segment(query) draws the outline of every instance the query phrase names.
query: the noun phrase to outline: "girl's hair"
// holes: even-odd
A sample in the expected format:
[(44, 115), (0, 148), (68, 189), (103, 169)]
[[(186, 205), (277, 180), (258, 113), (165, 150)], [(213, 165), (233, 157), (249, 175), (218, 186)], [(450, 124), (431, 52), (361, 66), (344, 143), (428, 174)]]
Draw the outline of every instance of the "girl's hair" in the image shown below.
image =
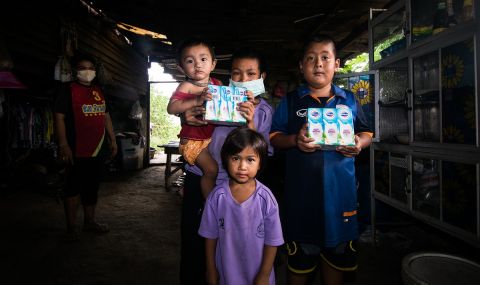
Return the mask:
[(254, 48), (252, 47), (244, 47), (240, 48), (234, 52), (231, 58), (231, 62), (232, 62), (237, 59), (245, 59), (245, 58), (258, 60), (260, 73), (266, 72), (267, 70), (267, 66), (265, 58), (263, 54)]
[(327, 35), (323, 34), (319, 34), (317, 35), (312, 35), (306, 38), (304, 42), (303, 43), (302, 49), (302, 53), (300, 56), (300, 60), (302, 59), (305, 53), (312, 43), (331, 43), (333, 47), (333, 53), (335, 57), (335, 59), (337, 58), (336, 45), (336, 44), (333, 38)]
[(226, 170), (228, 163), (229, 157), (235, 155), (239, 153), (243, 150), (248, 147), (252, 147), (255, 153), (259, 156), (260, 160), (260, 168), (258, 173), (260, 173), (266, 166), (268, 146), (266, 141), (263, 136), (259, 133), (246, 127), (239, 127), (232, 131), (226, 138), (221, 150), (221, 160), (224, 167)]
[(207, 47), (211, 55), (213, 60), (216, 58), (213, 46), (210, 45), (207, 41), (200, 38), (194, 37), (185, 40), (180, 43), (177, 49), (177, 61), (180, 66), (182, 63), (182, 56), (185, 49), (195, 46), (203, 46)]

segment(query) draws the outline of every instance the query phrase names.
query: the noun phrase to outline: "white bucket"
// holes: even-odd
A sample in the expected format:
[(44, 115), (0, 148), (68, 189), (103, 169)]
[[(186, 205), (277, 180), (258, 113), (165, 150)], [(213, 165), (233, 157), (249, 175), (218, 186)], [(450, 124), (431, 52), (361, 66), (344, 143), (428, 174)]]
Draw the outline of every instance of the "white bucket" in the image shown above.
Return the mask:
[(405, 256), (402, 260), (402, 278), (405, 285), (465, 285), (480, 284), (480, 265), (472, 261), (456, 256), (447, 254), (431, 252), (421, 252), (419, 253), (412, 253)]

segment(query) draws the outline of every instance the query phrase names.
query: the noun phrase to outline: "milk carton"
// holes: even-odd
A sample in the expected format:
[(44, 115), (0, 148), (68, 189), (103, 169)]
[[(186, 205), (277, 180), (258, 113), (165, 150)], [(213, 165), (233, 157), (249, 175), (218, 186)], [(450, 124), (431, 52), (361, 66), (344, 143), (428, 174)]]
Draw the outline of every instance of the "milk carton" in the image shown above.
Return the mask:
[(337, 109), (337, 114), (339, 129), (339, 139), (340, 139), (339, 143), (340, 145), (349, 146), (354, 146), (355, 144), (355, 136), (354, 132), (352, 112), (350, 108), (344, 107)]
[(322, 108), (308, 108), (307, 112), (308, 132), (308, 136), (315, 139), (314, 143), (317, 144), (323, 144), (324, 142), (324, 137), (322, 117)]
[(212, 95), (212, 100), (205, 103), (206, 112), (204, 118), (208, 122), (216, 124), (233, 125), (242, 125), (246, 124), (246, 120), (236, 109), (238, 103), (247, 101), (246, 90), (247, 89), (238, 87), (228, 86), (208, 85), (209, 90)]
[(323, 108), (322, 116), (323, 120), (324, 130), (324, 144), (327, 145), (339, 145), (339, 127), (337, 121), (337, 110), (334, 108)]

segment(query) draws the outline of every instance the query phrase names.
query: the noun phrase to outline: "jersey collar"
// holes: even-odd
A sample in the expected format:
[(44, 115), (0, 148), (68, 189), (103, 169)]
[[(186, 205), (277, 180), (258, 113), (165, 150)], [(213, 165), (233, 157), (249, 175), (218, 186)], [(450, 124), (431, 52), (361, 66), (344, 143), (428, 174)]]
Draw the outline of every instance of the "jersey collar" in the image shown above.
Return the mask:
[[(300, 86), (297, 93), (300, 99), (310, 94), (310, 91), (307, 85), (306, 86), (305, 84)], [(334, 95), (334, 96), (338, 96), (345, 99), (346, 98), (346, 94), (344, 90), (333, 84), (332, 83), (332, 88)]]

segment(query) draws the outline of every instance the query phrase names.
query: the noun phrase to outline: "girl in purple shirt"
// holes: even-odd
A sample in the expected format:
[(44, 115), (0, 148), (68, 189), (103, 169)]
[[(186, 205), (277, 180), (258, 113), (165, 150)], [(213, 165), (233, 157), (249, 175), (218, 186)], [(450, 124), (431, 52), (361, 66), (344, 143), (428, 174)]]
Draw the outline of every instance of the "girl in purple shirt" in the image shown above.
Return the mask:
[(229, 177), (228, 181), (223, 182), (217, 186), (208, 197), (204, 209), (200, 227), (199, 234), (205, 238), (207, 280), (207, 284), (236, 284), (240, 285), (263, 284), (275, 284), (275, 277), (273, 267), (277, 246), (284, 244), (277, 201), (271, 191), (255, 178), (266, 162), (268, 145), (261, 134), (248, 128), (239, 128), (232, 131), (227, 137), (221, 151), (222, 164), (226, 167)]

